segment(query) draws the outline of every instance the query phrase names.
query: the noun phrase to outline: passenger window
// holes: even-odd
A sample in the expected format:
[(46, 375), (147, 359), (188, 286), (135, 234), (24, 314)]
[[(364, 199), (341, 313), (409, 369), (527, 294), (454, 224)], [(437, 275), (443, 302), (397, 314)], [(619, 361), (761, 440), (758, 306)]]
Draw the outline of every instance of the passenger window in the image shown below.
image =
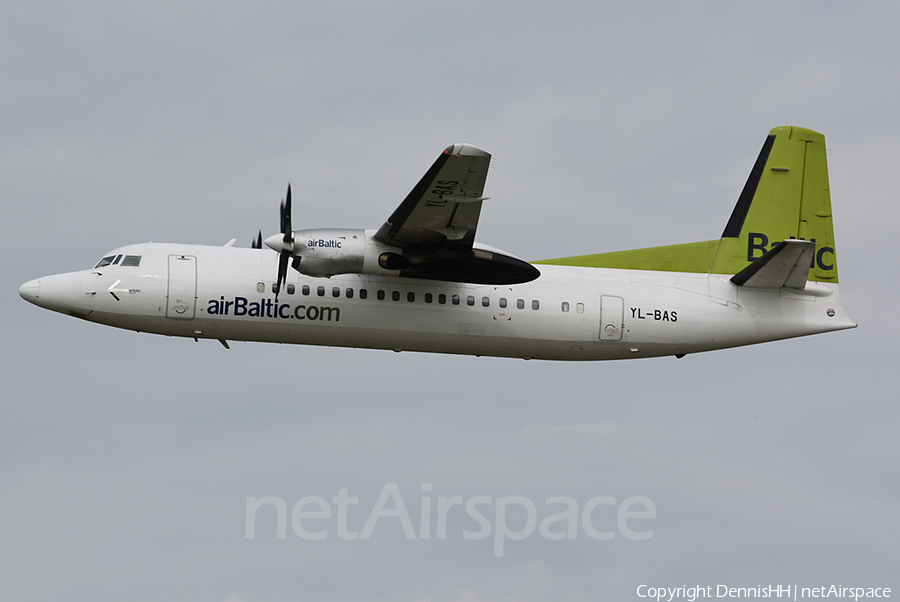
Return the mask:
[(332, 296), (336, 298), (340, 297), (340, 288), (338, 287), (333, 287), (332, 292)]
[(318, 286), (317, 289), (317, 295), (321, 297), (323, 297), (325, 294), (325, 287), (323, 286)]
[(359, 298), (362, 299), (367, 299), (367, 289), (364, 289), (364, 288), (359, 291)]
[(429, 304), (433, 302), (433, 297), (432, 293), (425, 293), (424, 298), (425, 303)]
[(447, 299), (446, 295), (444, 294), (439, 294), (438, 299), (438, 303), (441, 304), (445, 304)]
[(307, 296), (310, 294), (310, 287), (307, 285), (303, 285), (301, 290), (302, 294), (302, 295)]
[(584, 303), (577, 303), (576, 306), (576, 312), (579, 313), (584, 313)]
[(407, 301), (410, 302), (414, 302), (415, 300), (415, 293), (413, 292), (408, 292), (407, 295)]
[(489, 307), (490, 305), (490, 298), (485, 296), (485, 297), (482, 298), (482, 306), (485, 307)]
[(395, 301), (399, 301), (400, 299), (400, 292), (398, 291), (392, 291), (392, 300)]
[(459, 305), (460, 303), (460, 298), (458, 294), (453, 294), (451, 298), (451, 303), (454, 305)]
[(385, 298), (385, 291), (383, 290), (378, 290), (377, 293), (377, 299), (380, 300), (384, 300)]
[(126, 255), (122, 261), (120, 266), (127, 267), (138, 267), (140, 264), (141, 256), (128, 256)]
[[(264, 293), (265, 291), (265, 285), (262, 281), (257, 284), (257, 292), (260, 293)], [(275, 285), (273, 282), (273, 292), (274, 290)]]
[(535, 310), (539, 310), (540, 306), (540, 304), (539, 300), (533, 300), (532, 303), (532, 309)]
[(564, 301), (563, 301), (561, 305), (561, 308), (563, 312), (569, 312), (570, 307), (568, 302)]
[(354, 290), (351, 288), (347, 288), (345, 292), (346, 294), (346, 298), (351, 299), (354, 297)]
[(518, 299), (517, 302), (517, 308), (521, 310), (522, 308), (523, 310), (525, 306), (525, 302), (524, 299)]
[(295, 285), (293, 284), (288, 284), (287, 287), (287, 292), (290, 296), (291, 295), (295, 294)]
[(470, 306), (474, 306), (475, 304), (475, 300), (474, 296), (469, 295), (468, 297), (467, 295), (467, 305)]
[(499, 307), (502, 308), (506, 308), (507, 306), (507, 299), (505, 298), (500, 298), (499, 301)]

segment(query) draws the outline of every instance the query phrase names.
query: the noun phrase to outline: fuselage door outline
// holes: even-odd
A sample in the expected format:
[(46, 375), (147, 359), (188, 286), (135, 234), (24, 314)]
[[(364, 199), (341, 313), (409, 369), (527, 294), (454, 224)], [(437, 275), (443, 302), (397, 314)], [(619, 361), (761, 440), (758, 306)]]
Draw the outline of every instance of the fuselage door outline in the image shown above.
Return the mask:
[(168, 255), (168, 280), (166, 318), (188, 320), (195, 318), (196, 304), (197, 276), (197, 260), (195, 256), (177, 255)]
[(601, 312), (599, 338), (600, 341), (605, 341), (614, 342), (622, 340), (624, 325), (624, 299), (621, 297), (605, 295), (601, 297)]

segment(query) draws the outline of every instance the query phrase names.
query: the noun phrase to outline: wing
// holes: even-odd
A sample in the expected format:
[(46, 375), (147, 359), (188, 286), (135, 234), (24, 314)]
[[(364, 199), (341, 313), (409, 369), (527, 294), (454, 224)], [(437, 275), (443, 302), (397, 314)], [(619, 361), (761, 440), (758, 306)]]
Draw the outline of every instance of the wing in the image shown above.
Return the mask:
[(469, 144), (457, 144), (446, 148), (428, 171), (376, 234), (376, 239), (393, 246), (420, 250), (452, 249), (460, 251), (468, 251), (472, 249), (481, 208), (485, 183), (490, 162), (491, 155), (483, 150)]
[(402, 256), (402, 261), (388, 252), (381, 257), (382, 267), (392, 269), (395, 264), (401, 277), (486, 284), (515, 284), (533, 280), (541, 274), (534, 266), (517, 258), (492, 250), (473, 248), (483, 197), (483, 192), (491, 157), (486, 151), (468, 144), (455, 144), (445, 150), (375, 235), (379, 241), (398, 248)]

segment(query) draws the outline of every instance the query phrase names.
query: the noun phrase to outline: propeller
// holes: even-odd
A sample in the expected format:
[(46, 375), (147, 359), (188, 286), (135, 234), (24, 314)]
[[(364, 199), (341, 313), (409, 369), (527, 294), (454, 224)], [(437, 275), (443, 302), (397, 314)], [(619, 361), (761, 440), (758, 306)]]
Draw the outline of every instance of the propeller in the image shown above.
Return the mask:
[(282, 237), (280, 248), (275, 249), (279, 251), (279, 258), (276, 288), (276, 302), (284, 284), (286, 283), (288, 265), (292, 255), (294, 239), (291, 222), (291, 188), (289, 184), (287, 189), (286, 200), (282, 201), (280, 208), (280, 217)]
[(262, 247), (262, 234), (260, 229), (257, 239), (253, 240), (251, 246), (252, 249), (261, 249)]
[(291, 187), (289, 183), (287, 190), (286, 198), (281, 202), (280, 211), (280, 221), (281, 233), (270, 236), (263, 240), (260, 233), (257, 244), (260, 249), (262, 243), (278, 253), (278, 270), (274, 290), (277, 302), (278, 296), (286, 282), (289, 262), (296, 270), (299, 264), (300, 257), (294, 256), (294, 235), (291, 220)]

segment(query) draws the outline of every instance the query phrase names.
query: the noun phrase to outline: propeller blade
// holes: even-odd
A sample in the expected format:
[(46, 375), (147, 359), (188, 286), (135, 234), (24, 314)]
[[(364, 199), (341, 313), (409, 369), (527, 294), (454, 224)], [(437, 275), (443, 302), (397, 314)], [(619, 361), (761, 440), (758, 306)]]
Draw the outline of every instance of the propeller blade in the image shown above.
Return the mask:
[[(290, 245), (290, 250), (284, 249), (279, 252), (278, 268), (275, 292), (275, 300), (277, 304), (279, 294), (286, 283), (288, 266), (292, 256), (293, 244), (294, 239), (291, 221), (291, 187), (289, 183), (287, 191), (286, 199), (281, 202), (280, 209), (280, 221), (282, 236), (282, 240), (285, 245)], [(294, 262), (300, 261), (298, 257), (295, 257)]]
[(286, 283), (288, 263), (291, 256), (290, 252), (286, 251), (282, 251), (279, 255), (279, 260), (275, 300), (277, 304), (278, 297), (285, 283)]
[(284, 242), (289, 243), (293, 242), (293, 234), (291, 221), (291, 187), (289, 183), (287, 191), (286, 198), (282, 205), (281, 218), (282, 224), (282, 232), (284, 236)]
[(251, 248), (256, 249), (261, 249), (262, 247), (262, 237), (261, 230), (259, 230), (257, 239), (256, 239), (252, 241)]

